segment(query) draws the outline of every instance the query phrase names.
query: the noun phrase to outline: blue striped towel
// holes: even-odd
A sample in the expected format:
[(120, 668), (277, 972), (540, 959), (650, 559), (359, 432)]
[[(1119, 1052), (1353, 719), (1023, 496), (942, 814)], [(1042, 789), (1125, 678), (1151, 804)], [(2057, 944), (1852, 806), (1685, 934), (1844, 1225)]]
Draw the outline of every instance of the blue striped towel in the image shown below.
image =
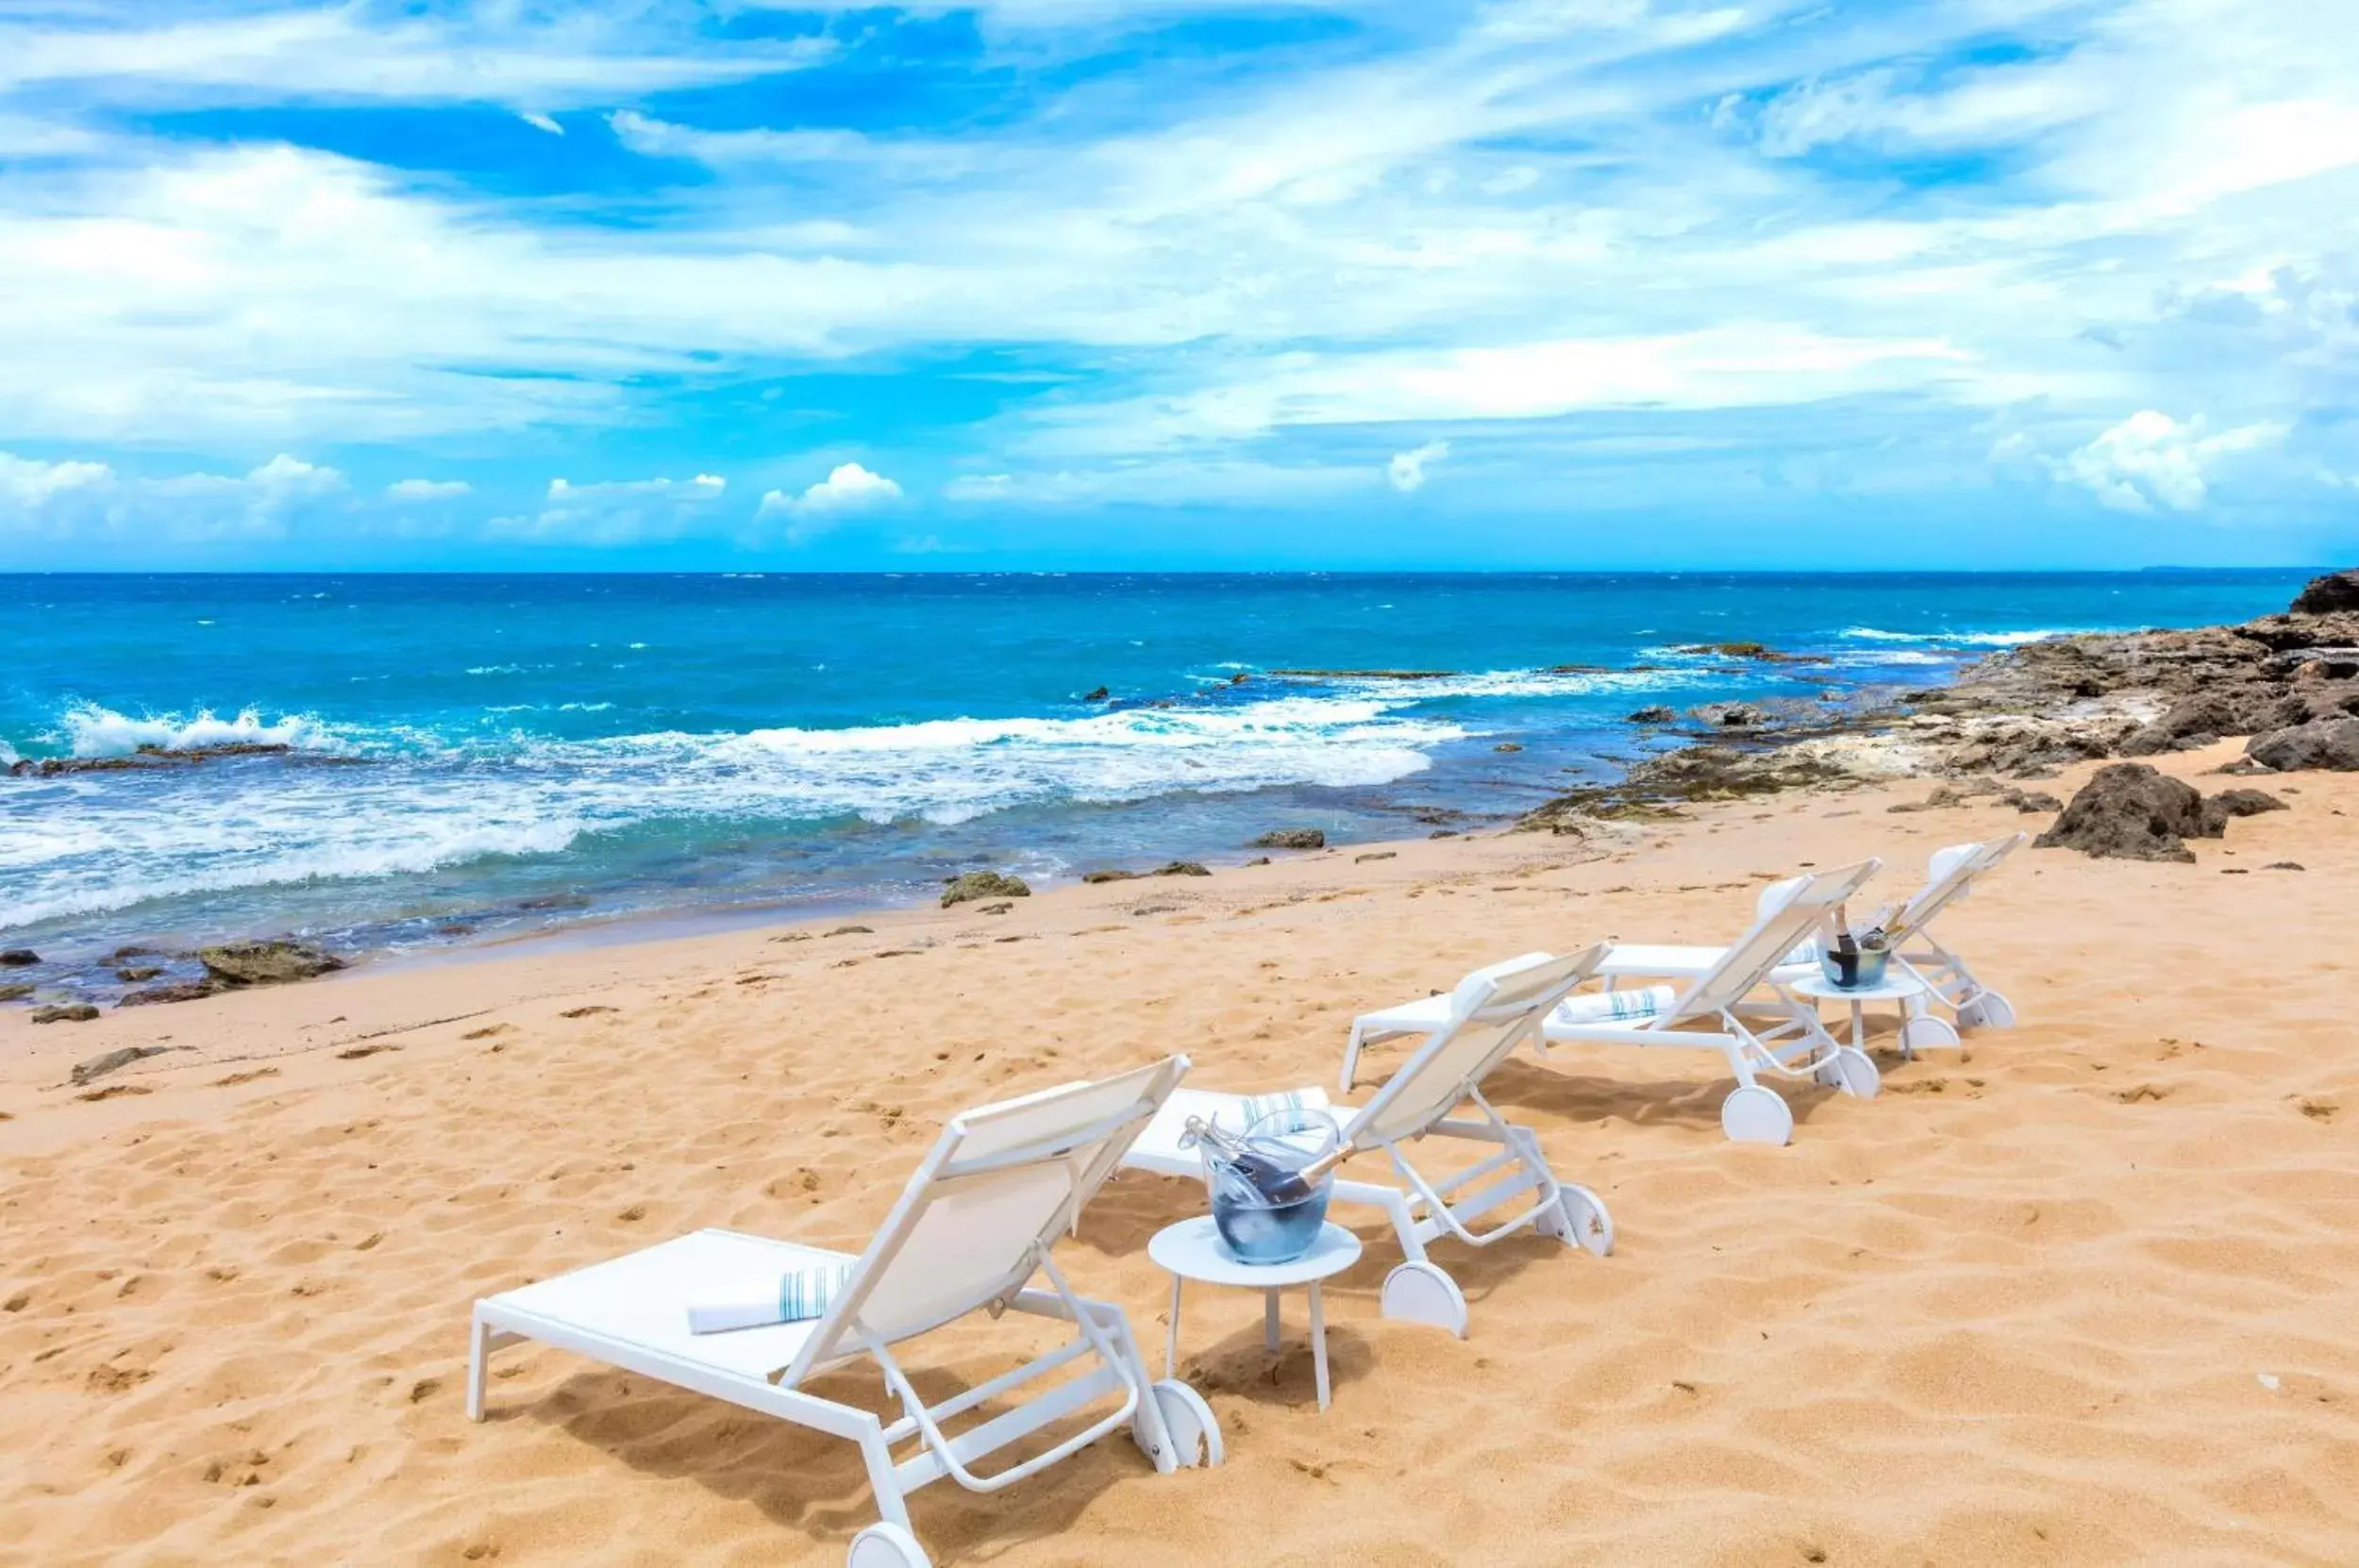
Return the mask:
[(852, 1263), (829, 1261), (788, 1271), (774, 1284), (755, 1284), (726, 1298), (692, 1305), (687, 1309), (690, 1332), (700, 1334), (812, 1320), (823, 1316), (850, 1276)]
[(1668, 1010), (1676, 999), (1677, 990), (1668, 984), (1640, 988), (1610, 991), (1570, 997), (1560, 1003), (1551, 1016), (1551, 1022), (1570, 1025), (1632, 1022), (1653, 1018)]

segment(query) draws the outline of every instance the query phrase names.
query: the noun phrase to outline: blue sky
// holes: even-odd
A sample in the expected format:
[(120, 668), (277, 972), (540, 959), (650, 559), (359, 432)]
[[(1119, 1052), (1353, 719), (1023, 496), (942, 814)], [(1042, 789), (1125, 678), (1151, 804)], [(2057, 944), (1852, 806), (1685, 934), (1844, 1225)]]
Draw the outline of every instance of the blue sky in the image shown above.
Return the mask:
[(2310, 562), (2359, 554), (2359, 32), (2342, 5), (2266, 0), (1502, 0), (1468, 7), (1433, 0), (990, 0), (979, 5), (828, 8), (762, 0), (265, 4), (245, 0), (14, 0), (0, 24), (0, 567), (923, 568), (1195, 566), (2100, 565)]

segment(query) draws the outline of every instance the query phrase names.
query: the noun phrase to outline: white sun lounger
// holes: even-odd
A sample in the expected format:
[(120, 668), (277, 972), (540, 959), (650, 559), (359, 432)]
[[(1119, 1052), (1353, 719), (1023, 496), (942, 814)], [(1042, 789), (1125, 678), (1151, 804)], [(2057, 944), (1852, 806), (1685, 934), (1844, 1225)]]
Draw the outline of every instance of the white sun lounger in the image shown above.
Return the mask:
[[(1449, 994), (1442, 1022), (1423, 1046), (1359, 1109), (1334, 1105), (1345, 1141), (1363, 1153), (1383, 1150), (1401, 1185), (1337, 1176), (1331, 1201), (1376, 1207), (1389, 1218), (1406, 1258), (1384, 1281), (1380, 1302), (1386, 1317), (1436, 1325), (1464, 1338), (1468, 1315), (1464, 1294), (1452, 1277), (1427, 1257), (1426, 1244), (1446, 1235), (1480, 1247), (1529, 1228), (1601, 1256), (1611, 1251), (1614, 1226), (1602, 1199), (1588, 1189), (1556, 1178), (1532, 1131), (1507, 1123), (1481, 1094), (1479, 1083), (1499, 1061), (1535, 1035), (1540, 1019), (1594, 973), (1604, 943), (1564, 958), (1533, 955), (1520, 968), (1503, 964), (1471, 974)], [(1126, 1155), (1124, 1167), (1200, 1179), (1201, 1156), (1182, 1143), (1186, 1121), (1197, 1116), (1241, 1131), (1247, 1096), (1179, 1090)], [(1411, 1146), (1430, 1138), (1473, 1142), (1496, 1151), (1446, 1176), (1427, 1173), (1412, 1159)], [(1297, 1104), (1328, 1107), (1324, 1091), (1297, 1091)], [(1460, 1107), (1472, 1107), (1473, 1117), (1452, 1117)], [(1481, 1226), (1512, 1205), (1510, 1217)]]
[[(1177, 1055), (1147, 1068), (979, 1108), (952, 1120), (864, 1252), (860, 1257), (718, 1229), (704, 1230), (476, 1303), (466, 1412), (480, 1421), (489, 1354), (524, 1340), (538, 1341), (858, 1443), (883, 1521), (860, 1531), (849, 1546), (850, 1568), (926, 1568), (929, 1560), (911, 1529), (906, 1494), (946, 1476), (972, 1492), (995, 1492), (1125, 1427), (1161, 1473), (1221, 1459), (1220, 1433), (1208, 1405), (1181, 1381), (1152, 1382), (1120, 1308), (1075, 1295), (1049, 1255), (1053, 1244), (1169, 1096), (1189, 1064)], [(1073, 1324), (1076, 1337), (1048, 1353), (929, 1407), (912, 1386), (893, 1347), (979, 1309), (1017, 1311)], [(691, 1334), (687, 1309), (810, 1263), (834, 1261), (851, 1271), (818, 1319), (713, 1334)], [(902, 1413), (890, 1422), (868, 1409), (806, 1391), (813, 1375), (863, 1355), (874, 1359)], [(988, 1476), (969, 1468), (981, 1459), (1110, 1398), (1119, 1405), (1082, 1430)], [(1046, 1376), (1054, 1386), (953, 1436), (943, 1425)], [(1037, 1273), (1050, 1288), (1027, 1288)]]
[(1815, 1010), (1782, 1000), (1773, 1005), (1747, 1005), (1746, 998), (1783, 966), (1800, 942), (1827, 926), (1836, 906), (1850, 898), (1882, 865), (1872, 859), (1849, 867), (1794, 877), (1762, 901), (1768, 906), (1738, 942), (1717, 951), (1710, 965), (1660, 1012), (1639, 1021), (1575, 1021), (1554, 1013), (1541, 1026), (1542, 1044), (1600, 1044), (1703, 1049), (1723, 1054), (1738, 1085), (1722, 1106), (1722, 1128), (1732, 1141), (1783, 1144), (1791, 1139), (1794, 1118), (1782, 1096), (1756, 1080), (1759, 1074), (1816, 1079), (1860, 1097), (1873, 1097), (1880, 1086), (1879, 1073), (1865, 1054), (1835, 1041), (1817, 1022)]
[[(1902, 1051), (1959, 1044), (1959, 1027), (2009, 1027), (2015, 1023), (2015, 1009), (2004, 995), (1982, 983), (1961, 957), (1933, 940), (1928, 929), (1935, 915), (1972, 892), (1973, 883), (2030, 840), (2020, 832), (1997, 840), (1947, 846), (1931, 855), (1926, 883), (1891, 921), (1888, 931), (1896, 960), (1956, 1015), (1957, 1026), (1928, 1012), (1922, 998), (1909, 1003), (1899, 1039)], [(1692, 978), (1707, 973), (1727, 949), (1717, 947), (1616, 942), (1598, 971), (1604, 978)], [(1816, 971), (1815, 933), (1799, 943), (1791, 962), (1771, 970), (1765, 981), (1772, 989)], [(1796, 884), (1794, 878), (1765, 888), (1756, 909), (1763, 916)]]
[(2016, 1024), (2016, 1009), (2006, 996), (1983, 984), (1967, 966), (1964, 959), (1933, 939), (1929, 928), (1934, 918), (1955, 901), (1970, 895), (1975, 883), (2030, 840), (2028, 834), (2017, 832), (1996, 840), (1952, 845), (1935, 851), (1930, 859), (1927, 882), (1894, 919), (1891, 930), (1895, 959), (1954, 1012), (1959, 1027), (2006, 1028)]

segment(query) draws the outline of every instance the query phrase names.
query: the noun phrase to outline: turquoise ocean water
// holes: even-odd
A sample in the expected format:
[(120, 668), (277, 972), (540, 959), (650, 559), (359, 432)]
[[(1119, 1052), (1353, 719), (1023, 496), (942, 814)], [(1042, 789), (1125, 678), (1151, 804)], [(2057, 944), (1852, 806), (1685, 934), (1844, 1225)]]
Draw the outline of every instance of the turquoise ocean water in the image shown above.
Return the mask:
[[(1046, 882), (1101, 865), (1244, 855), (1244, 842), (1270, 826), (1316, 826), (1346, 841), (1496, 822), (1676, 737), (1625, 722), (1634, 709), (1932, 684), (1992, 648), (2059, 631), (2222, 622), (2284, 607), (2304, 573), (2187, 573), (2060, 575), (1261, 575), (0, 576), (0, 761), (251, 741), (285, 742), (293, 752), (156, 772), (0, 777), (0, 943), (40, 949), (45, 978), (75, 980), (115, 945), (297, 931), (344, 949), (434, 946), (618, 916), (789, 914), (923, 897), (945, 875), (989, 863)], [(1733, 639), (1827, 657), (1827, 665), (1780, 667), (1676, 650)], [(1411, 680), (1273, 673), (1378, 668), (1447, 673)]]

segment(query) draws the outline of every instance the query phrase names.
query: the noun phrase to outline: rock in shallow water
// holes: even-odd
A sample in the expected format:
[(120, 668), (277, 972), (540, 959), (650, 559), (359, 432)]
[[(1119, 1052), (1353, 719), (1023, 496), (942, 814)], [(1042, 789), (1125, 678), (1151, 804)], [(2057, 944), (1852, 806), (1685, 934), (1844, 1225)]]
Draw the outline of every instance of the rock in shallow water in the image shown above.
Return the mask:
[(24, 948), (15, 948), (0, 951), (0, 966), (19, 967), (36, 964), (41, 961), (38, 954), (32, 950)]
[(982, 871), (965, 874), (952, 880), (942, 895), (941, 905), (945, 908), (979, 899), (1029, 896), (1031, 889), (1019, 878), (995, 871)]
[(201, 948), (195, 956), (214, 978), (226, 985), (243, 986), (288, 983), (310, 978), (346, 967), (342, 960), (316, 948), (295, 942), (281, 940), (222, 944)]

